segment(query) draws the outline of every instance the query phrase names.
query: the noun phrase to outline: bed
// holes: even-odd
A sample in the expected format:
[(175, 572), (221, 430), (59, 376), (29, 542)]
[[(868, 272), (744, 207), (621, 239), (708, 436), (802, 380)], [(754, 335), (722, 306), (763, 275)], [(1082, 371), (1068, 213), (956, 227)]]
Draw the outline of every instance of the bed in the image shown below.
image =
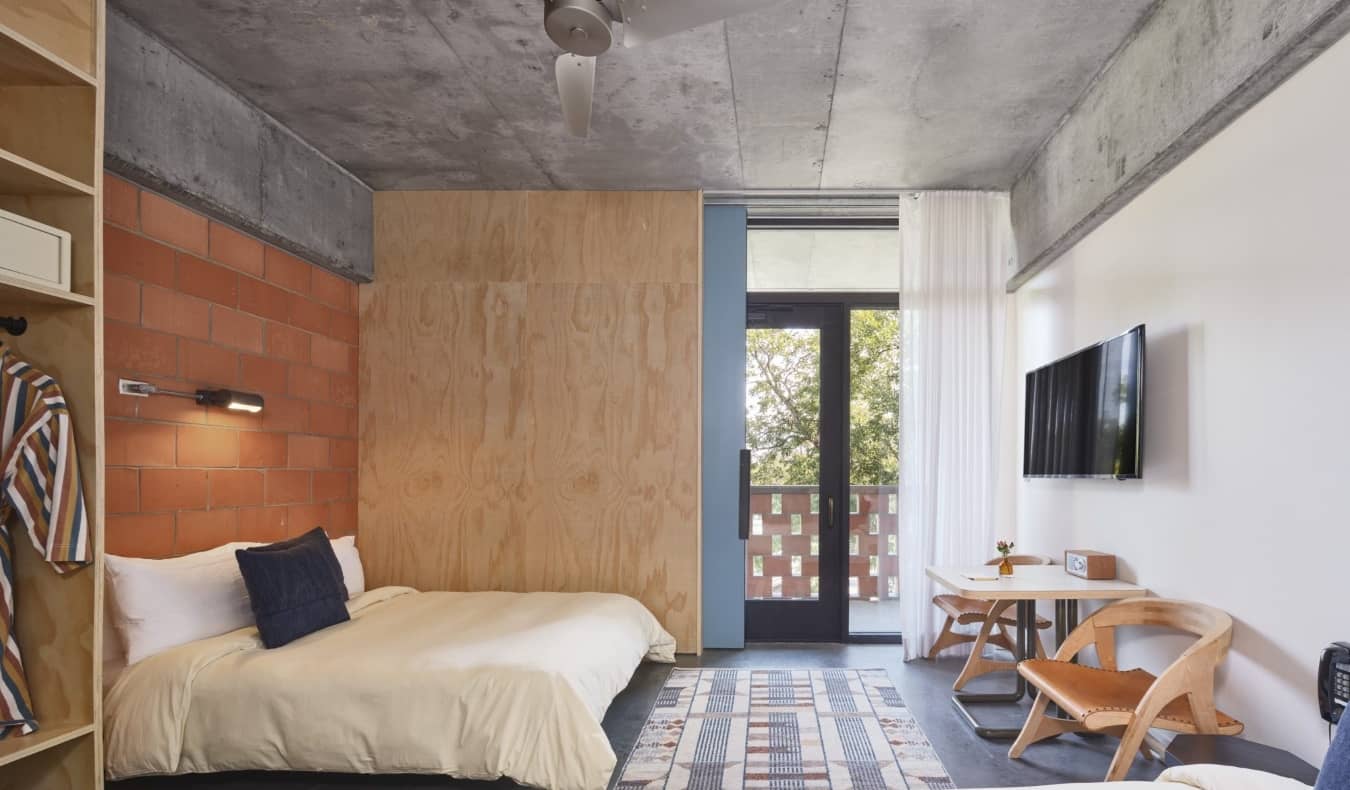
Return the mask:
[(473, 779), (508, 777), (520, 783), (562, 790), (606, 788), (617, 759), (599, 722), (642, 659), (673, 662), (675, 641), (640, 603), (623, 595), (592, 593), (419, 592), (404, 587), (383, 587), (361, 593), (347, 603), (352, 618), (277, 649), (263, 650), (255, 628), (243, 628), (169, 649), (125, 668), (104, 695), (107, 778), (249, 770), (441, 774)]

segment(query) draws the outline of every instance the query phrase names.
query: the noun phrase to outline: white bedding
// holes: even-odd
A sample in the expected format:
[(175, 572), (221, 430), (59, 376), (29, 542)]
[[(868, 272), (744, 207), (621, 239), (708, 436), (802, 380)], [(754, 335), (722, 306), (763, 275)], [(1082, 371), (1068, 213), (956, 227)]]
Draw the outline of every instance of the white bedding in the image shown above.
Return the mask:
[(366, 773), (435, 773), (482, 780), (506, 776), (519, 782), (559, 790), (605, 788), (616, 759), (599, 721), (642, 659), (673, 662), (674, 640), (642, 605), (627, 596), (595, 593), (448, 593), (386, 587), (369, 591), (347, 603), (353, 619), (274, 650), (264, 650), (253, 627), (176, 647), (128, 667), (104, 697), (107, 777), (243, 770), (297, 770)]
[(1153, 782), (1134, 781), (1063, 784), (1021, 788), (1020, 790), (1313, 790), (1308, 786), (1294, 780), (1259, 771), (1236, 767), (1205, 764), (1172, 767), (1166, 770)]

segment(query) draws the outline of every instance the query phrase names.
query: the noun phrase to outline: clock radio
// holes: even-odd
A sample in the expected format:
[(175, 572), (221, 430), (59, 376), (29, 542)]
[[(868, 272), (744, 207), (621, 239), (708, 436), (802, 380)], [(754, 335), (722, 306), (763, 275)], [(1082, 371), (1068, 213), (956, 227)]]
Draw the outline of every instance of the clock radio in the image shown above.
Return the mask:
[(1064, 565), (1067, 573), (1086, 579), (1107, 580), (1116, 578), (1116, 557), (1112, 554), (1090, 550), (1065, 550)]

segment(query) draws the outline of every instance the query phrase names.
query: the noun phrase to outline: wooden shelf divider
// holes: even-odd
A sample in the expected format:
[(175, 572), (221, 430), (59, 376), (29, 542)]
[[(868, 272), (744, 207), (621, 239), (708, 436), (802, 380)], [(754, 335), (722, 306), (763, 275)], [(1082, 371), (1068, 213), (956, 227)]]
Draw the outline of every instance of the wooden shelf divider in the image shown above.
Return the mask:
[(74, 418), (74, 440), (90, 529), (91, 565), (67, 574), (57, 574), (29, 544), (28, 537), (16, 534), (13, 563), (16, 630), (39, 731), (0, 740), (0, 790), (99, 790), (103, 787), (101, 673), (104, 494), (103, 411), (102, 196), (105, 0), (0, 0), (0, 207), (71, 234), (71, 292), (0, 273), (0, 315), (26, 316), (29, 328), (20, 336), (0, 338), (16, 354), (59, 381)]
[(0, 767), (41, 752), (87, 734), (93, 733), (96, 729), (93, 723), (75, 725), (44, 727), (37, 732), (23, 737), (11, 737), (0, 741)]
[(98, 86), (98, 80), (6, 25), (0, 23), (0, 85), (11, 86), (25, 85), (46, 86)]

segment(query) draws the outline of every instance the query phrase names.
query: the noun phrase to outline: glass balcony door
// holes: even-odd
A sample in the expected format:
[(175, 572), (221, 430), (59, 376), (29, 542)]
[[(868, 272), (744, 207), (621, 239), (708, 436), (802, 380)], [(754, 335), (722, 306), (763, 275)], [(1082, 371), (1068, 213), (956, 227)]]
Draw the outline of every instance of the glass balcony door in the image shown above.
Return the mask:
[(746, 446), (751, 451), (750, 527), (746, 545), (746, 632), (750, 640), (839, 640), (843, 634), (843, 541), (846, 507), (843, 494), (841, 420), (844, 393), (842, 359), (837, 350), (845, 335), (843, 309), (828, 305), (752, 304), (748, 310), (746, 383), (747, 387)]
[(750, 640), (898, 641), (899, 610), (898, 453), (899, 326), (893, 295), (812, 295), (809, 301), (778, 301), (755, 293), (748, 308), (747, 349), (746, 447), (751, 451), (749, 499), (750, 522), (746, 544), (746, 634)]

